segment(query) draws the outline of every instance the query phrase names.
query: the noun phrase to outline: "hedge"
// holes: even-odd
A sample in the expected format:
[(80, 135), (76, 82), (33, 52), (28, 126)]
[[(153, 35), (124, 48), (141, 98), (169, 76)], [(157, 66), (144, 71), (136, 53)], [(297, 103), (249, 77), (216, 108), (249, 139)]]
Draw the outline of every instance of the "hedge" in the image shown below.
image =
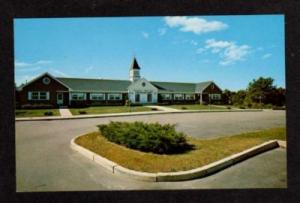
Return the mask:
[(170, 124), (162, 125), (158, 123), (152, 123), (148, 124), (141, 122), (136, 122), (132, 123), (126, 122), (111, 122), (106, 125), (97, 125), (102, 135), (112, 142), (125, 146), (129, 148), (135, 149), (146, 152), (151, 152), (161, 154), (167, 154), (178, 153), (183, 152), (191, 148), (192, 146), (188, 144), (186, 139), (186, 135), (180, 132), (176, 132), (175, 126)]

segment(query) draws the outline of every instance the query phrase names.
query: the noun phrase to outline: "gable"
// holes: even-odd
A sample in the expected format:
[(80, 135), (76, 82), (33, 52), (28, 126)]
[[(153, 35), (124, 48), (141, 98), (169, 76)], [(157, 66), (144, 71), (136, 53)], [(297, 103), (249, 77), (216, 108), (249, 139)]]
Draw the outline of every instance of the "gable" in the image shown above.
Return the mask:
[(142, 78), (136, 81), (131, 83), (128, 87), (128, 91), (156, 91), (156, 92), (158, 91), (156, 87), (154, 86), (148, 81), (144, 78)]
[(64, 84), (59, 81), (54, 77), (48, 73), (45, 73), (41, 75), (28, 82), (28, 83), (23, 85), (18, 88), (19, 91), (27, 90), (34, 91), (54, 90), (59, 91), (68, 91), (69, 88)]
[(211, 82), (203, 91), (203, 93), (220, 93), (221, 95), (222, 91), (214, 82)]

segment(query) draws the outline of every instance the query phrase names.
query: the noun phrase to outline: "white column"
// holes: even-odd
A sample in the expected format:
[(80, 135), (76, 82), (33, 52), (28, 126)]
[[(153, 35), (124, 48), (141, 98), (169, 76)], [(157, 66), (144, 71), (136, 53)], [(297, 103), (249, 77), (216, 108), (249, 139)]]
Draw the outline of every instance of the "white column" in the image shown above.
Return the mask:
[(204, 103), (203, 102), (202, 97), (202, 93), (199, 94), (200, 98), (200, 104)]

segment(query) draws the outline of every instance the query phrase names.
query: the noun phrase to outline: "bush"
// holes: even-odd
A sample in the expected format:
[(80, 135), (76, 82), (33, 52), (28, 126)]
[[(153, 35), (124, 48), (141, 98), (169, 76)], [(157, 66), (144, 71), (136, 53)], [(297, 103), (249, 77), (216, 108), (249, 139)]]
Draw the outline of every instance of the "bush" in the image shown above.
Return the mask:
[(51, 104), (47, 104), (37, 103), (35, 104), (27, 104), (21, 105), (21, 108), (24, 109), (50, 109), (55, 107)]
[(79, 114), (86, 114), (86, 111), (79, 111)]
[(157, 111), (159, 109), (155, 108), (151, 108), (152, 111)]
[(245, 107), (243, 106), (238, 107), (241, 109), (245, 109)]
[(231, 107), (229, 106), (227, 106), (227, 109), (231, 109)]
[(148, 124), (141, 122), (127, 123), (129, 122), (111, 122), (106, 125), (97, 125), (102, 135), (112, 142), (125, 146), (129, 148), (140, 150), (146, 152), (151, 152), (160, 154), (164, 154), (179, 153), (191, 148), (191, 145), (187, 144), (186, 137), (183, 133), (175, 131), (175, 126), (170, 124), (162, 125), (155, 123)]
[(182, 110), (186, 110), (188, 108), (184, 107), (181, 107)]
[(53, 112), (49, 111), (43, 113), (45, 114), (43, 115), (48, 116), (52, 116), (53, 114)]

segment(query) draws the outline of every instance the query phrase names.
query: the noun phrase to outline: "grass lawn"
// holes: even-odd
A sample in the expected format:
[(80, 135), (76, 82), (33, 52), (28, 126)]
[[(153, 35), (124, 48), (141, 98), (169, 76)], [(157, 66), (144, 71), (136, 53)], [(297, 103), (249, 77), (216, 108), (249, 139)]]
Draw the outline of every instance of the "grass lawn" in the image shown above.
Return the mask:
[(97, 114), (114, 113), (118, 113), (133, 112), (152, 111), (151, 108), (140, 106), (134, 106), (130, 107), (124, 106), (94, 106), (96, 107), (78, 108), (70, 108), (71, 113), (74, 115), (80, 115), (79, 111), (85, 111), (87, 115), (88, 114)]
[(75, 140), (76, 143), (94, 152), (115, 162), (124, 167), (138, 171), (151, 172), (169, 172), (189, 170), (195, 168), (203, 166), (226, 157), (267, 141), (274, 139), (286, 140), (286, 132), (285, 128), (274, 128), (271, 129), (255, 132), (246, 133), (225, 137), (207, 140), (201, 140), (188, 137), (188, 142), (194, 145), (195, 149), (182, 154), (162, 155), (151, 153), (140, 152), (140, 151), (130, 149), (108, 141), (98, 132), (94, 132), (80, 137)]
[(54, 114), (51, 116), (60, 116), (59, 110), (57, 109), (16, 109), (15, 112), (15, 116), (18, 117), (38, 117), (45, 116), (44, 113), (47, 112), (51, 112)]
[(168, 107), (173, 108), (181, 110), (204, 110), (215, 109), (213, 110), (219, 109), (223, 109), (221, 110), (227, 109), (221, 106), (219, 107), (214, 105), (210, 105), (194, 104), (185, 104), (183, 105), (170, 105), (165, 107)]

